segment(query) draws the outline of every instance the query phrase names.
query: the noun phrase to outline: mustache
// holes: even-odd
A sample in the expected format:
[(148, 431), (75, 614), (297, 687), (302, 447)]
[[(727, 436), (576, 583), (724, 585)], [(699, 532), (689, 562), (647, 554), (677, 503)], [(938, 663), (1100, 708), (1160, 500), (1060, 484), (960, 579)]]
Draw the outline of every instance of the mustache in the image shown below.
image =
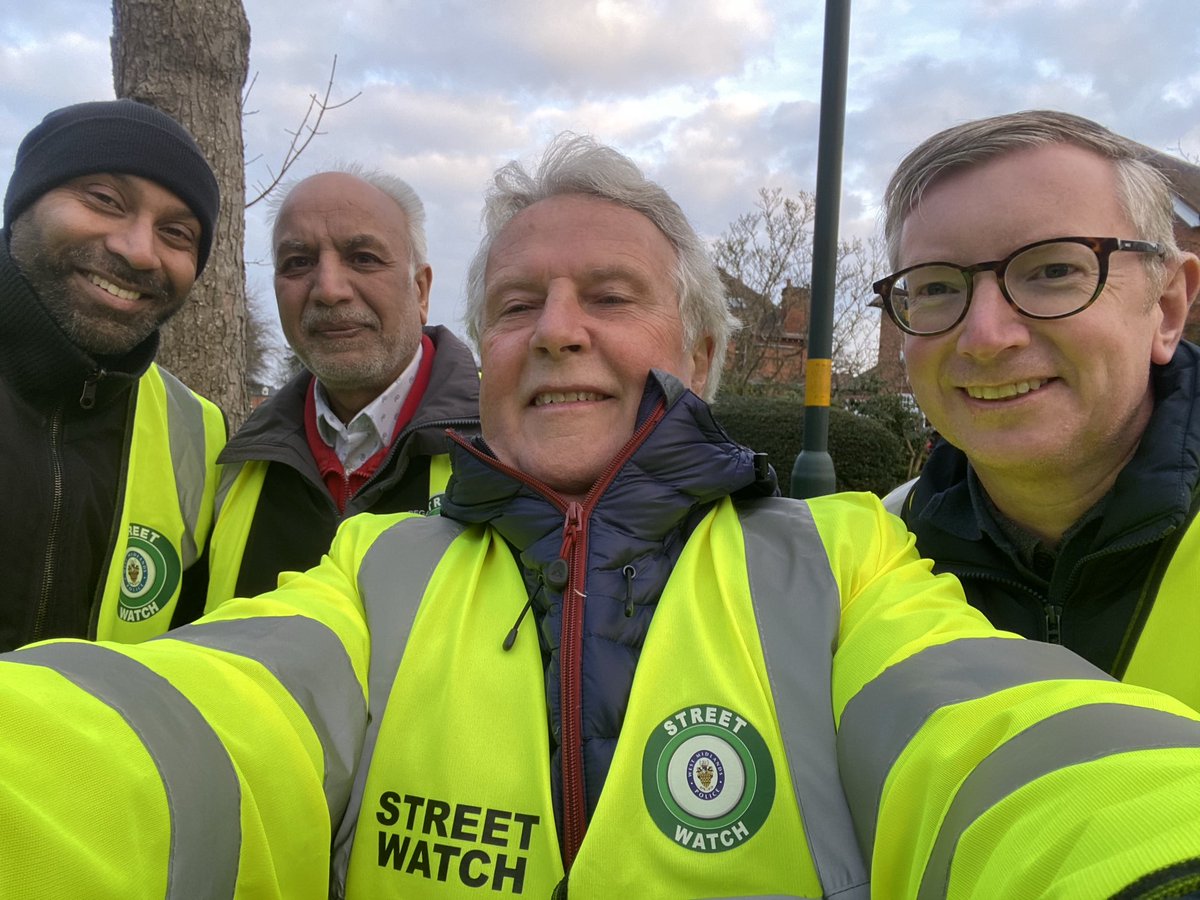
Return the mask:
[(350, 327), (378, 328), (378, 318), (364, 311), (360, 313), (342, 311), (321, 306), (308, 306), (303, 313), (300, 324), (303, 331), (309, 331), (335, 329)]
[(108, 280), (157, 300), (166, 299), (170, 293), (170, 286), (164, 274), (144, 271), (132, 267), (121, 257), (101, 248), (82, 246), (67, 251), (65, 255), (72, 267), (86, 269)]

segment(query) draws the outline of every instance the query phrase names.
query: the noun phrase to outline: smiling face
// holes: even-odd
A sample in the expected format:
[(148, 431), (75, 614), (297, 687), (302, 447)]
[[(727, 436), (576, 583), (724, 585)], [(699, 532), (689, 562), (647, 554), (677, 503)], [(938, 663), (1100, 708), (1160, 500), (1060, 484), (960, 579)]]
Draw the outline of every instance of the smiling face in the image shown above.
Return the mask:
[(346, 421), (389, 386), (408, 366), (421, 340), (421, 326), (426, 322), (432, 273), (428, 265), (413, 267), (405, 213), (395, 200), (366, 181), (348, 174), (332, 172), (312, 176), (296, 186), (281, 206), (274, 228), (275, 290), (282, 327), (290, 346), (326, 389), (334, 411)]
[(46, 192), (13, 222), (9, 253), (54, 320), (77, 346), (94, 355), (117, 355), (129, 352), (153, 333), (183, 305), (194, 281), (201, 228), (199, 221), (183, 201), (158, 184), (138, 176), (105, 173), (78, 177)]
[(568, 497), (581, 498), (633, 434), (638, 407), (651, 367), (672, 373), (699, 394), (706, 381), (712, 341), (703, 337), (695, 348), (685, 346), (675, 276), (676, 255), (673, 246), (647, 217), (613, 202), (581, 195), (561, 195), (535, 203), (508, 221), (490, 248), (485, 276), (485, 308), (480, 339), (482, 363), (480, 405), (483, 436), (499, 459), (544, 482)]
[[(1179, 338), (1186, 302), (1178, 265), (1168, 265), (1167, 287), (1155, 294), (1141, 255), (1114, 252), (1104, 290), (1092, 306), (1069, 318), (1041, 322), (1021, 316), (1004, 299), (991, 272), (976, 276), (971, 304), (964, 321), (943, 336), (906, 338), (905, 361), (916, 399), (935, 428), (969, 456), (985, 484), (1006, 476), (1106, 487), (1133, 453), (1152, 411), (1150, 364), (1169, 362)], [(1053, 144), (1011, 152), (980, 165), (953, 172), (934, 182), (902, 227), (899, 266), (942, 260), (963, 265), (1002, 258), (1018, 247), (1042, 239), (1065, 236), (1140, 238), (1119, 203), (1115, 169), (1110, 161), (1073, 145)]]

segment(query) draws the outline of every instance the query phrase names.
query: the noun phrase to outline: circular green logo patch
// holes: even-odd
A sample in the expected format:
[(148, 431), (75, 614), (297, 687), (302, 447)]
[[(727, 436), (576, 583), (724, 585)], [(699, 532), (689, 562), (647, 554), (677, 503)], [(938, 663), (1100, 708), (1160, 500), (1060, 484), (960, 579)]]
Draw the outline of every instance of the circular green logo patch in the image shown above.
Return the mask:
[(759, 733), (745, 718), (723, 706), (688, 706), (663, 720), (650, 735), (643, 757), (643, 793), (650, 817), (667, 837), (683, 847), (702, 852), (720, 852), (741, 845), (758, 831), (769, 814), (775, 794), (775, 771), (769, 752)]
[(120, 618), (125, 621), (136, 622), (151, 618), (167, 605), (178, 587), (181, 576), (181, 566), (178, 553), (167, 538), (152, 528), (131, 523), (129, 527), (118, 611)]

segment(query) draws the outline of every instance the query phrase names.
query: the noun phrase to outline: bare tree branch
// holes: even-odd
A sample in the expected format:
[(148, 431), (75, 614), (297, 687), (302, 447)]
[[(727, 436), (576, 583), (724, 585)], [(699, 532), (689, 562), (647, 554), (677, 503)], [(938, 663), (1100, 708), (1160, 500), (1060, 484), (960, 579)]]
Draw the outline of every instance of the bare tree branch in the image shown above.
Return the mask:
[[(711, 248), (714, 260), (724, 274), (731, 307), (743, 324), (732, 343), (722, 385), (731, 393), (766, 392), (795, 389), (803, 378), (802, 363), (806, 357), (811, 293), (812, 261), (812, 234), (815, 216), (815, 195), (804, 191), (787, 198), (780, 189), (759, 189), (754, 209), (735, 220)], [(835, 304), (833, 330), (834, 380), (844, 380), (860, 373), (875, 363), (878, 335), (878, 312), (868, 306), (872, 297), (871, 284), (883, 261), (878, 242), (855, 240), (839, 243), (835, 281)]]
[(331, 103), (330, 99), (335, 80), (337, 56), (334, 55), (328, 80), (323, 96), (319, 97), (316, 93), (310, 94), (310, 102), (300, 124), (295, 131), (289, 131), (292, 139), (276, 174), (268, 165), (268, 173), (272, 176), (270, 182), (265, 185), (257, 184), (258, 194), (246, 203), (247, 210), (268, 196), (279, 184), (310, 144), (314, 138), (324, 133), (319, 129), (326, 113), (346, 106), (362, 95), (360, 91), (347, 99), (336, 103)]

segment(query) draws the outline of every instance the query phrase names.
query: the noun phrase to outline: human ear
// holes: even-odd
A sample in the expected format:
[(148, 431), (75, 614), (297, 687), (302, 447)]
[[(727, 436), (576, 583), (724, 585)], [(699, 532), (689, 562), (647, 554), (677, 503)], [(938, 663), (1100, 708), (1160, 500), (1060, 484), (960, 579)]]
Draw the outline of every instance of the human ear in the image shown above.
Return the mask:
[(1170, 361), (1183, 334), (1188, 312), (1200, 289), (1200, 260), (1193, 253), (1183, 253), (1168, 277), (1157, 303), (1161, 313), (1161, 319), (1155, 332), (1151, 353), (1151, 361), (1162, 366)]
[(697, 395), (703, 397), (715, 348), (714, 339), (710, 336), (702, 336), (696, 343), (691, 352), (692, 370), (692, 375), (689, 387)]

